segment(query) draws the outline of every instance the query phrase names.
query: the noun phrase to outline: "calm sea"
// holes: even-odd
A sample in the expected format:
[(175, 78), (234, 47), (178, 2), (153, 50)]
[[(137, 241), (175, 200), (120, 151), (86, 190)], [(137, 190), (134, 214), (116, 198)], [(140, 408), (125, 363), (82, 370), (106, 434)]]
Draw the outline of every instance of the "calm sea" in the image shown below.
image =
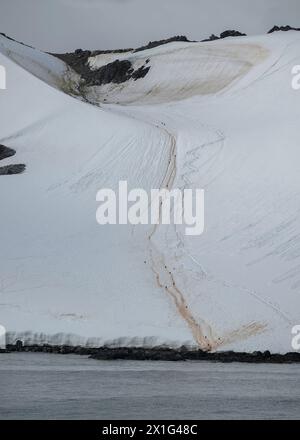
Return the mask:
[(176, 363), (168, 362), (98, 361), (74, 355), (12, 353), (0, 355), (0, 419), (193, 419), (298, 419), (300, 414), (300, 365), (262, 365), (183, 362)]

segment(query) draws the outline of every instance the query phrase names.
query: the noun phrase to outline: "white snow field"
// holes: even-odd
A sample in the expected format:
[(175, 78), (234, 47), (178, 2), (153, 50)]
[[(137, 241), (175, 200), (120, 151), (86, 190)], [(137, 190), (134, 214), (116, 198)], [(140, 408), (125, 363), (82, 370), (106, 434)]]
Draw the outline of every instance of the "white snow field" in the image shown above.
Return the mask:
[[(21, 163), (26, 164), (25, 173), (0, 177), (0, 322), (9, 332), (11, 342), (19, 337), (30, 343), (141, 345), (187, 345), (212, 350), (269, 350), (273, 352), (291, 352), (292, 327), (300, 323), (300, 133), (299, 128), (300, 92), (292, 89), (292, 67), (300, 62), (300, 32), (281, 32), (265, 36), (236, 38), (206, 43), (172, 43), (149, 50), (121, 55), (138, 67), (149, 59), (150, 70), (144, 78), (84, 90), (86, 100), (76, 94), (77, 75), (58, 59), (0, 36), (0, 64), (7, 69), (7, 90), (0, 90), (0, 143), (17, 151), (15, 156), (2, 160), (0, 166)], [(96, 223), (96, 192), (103, 187), (117, 189), (119, 180), (128, 180), (129, 188), (205, 188), (205, 232), (200, 236), (185, 236), (183, 226), (137, 226), (123, 225), (101, 226)], [(89, 60), (90, 67), (96, 68), (114, 60), (114, 55), (100, 55)]]

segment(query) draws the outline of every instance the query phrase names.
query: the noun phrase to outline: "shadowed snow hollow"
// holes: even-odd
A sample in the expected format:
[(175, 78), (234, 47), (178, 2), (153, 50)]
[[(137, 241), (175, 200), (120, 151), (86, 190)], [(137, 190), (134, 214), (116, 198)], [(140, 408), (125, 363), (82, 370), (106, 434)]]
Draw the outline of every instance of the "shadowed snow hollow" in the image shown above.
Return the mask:
[(105, 64), (118, 60), (129, 60), (135, 70), (141, 67), (148, 67), (149, 71), (143, 81), (135, 80), (120, 84), (111, 83), (100, 87), (87, 87), (87, 95), (91, 101), (105, 101), (109, 103), (128, 104), (132, 103), (143, 104), (153, 104), (177, 101), (199, 95), (216, 94), (237, 79), (243, 76), (254, 66), (266, 58), (267, 50), (258, 44), (227, 43), (188, 43), (176, 42), (140, 52), (129, 52), (121, 54), (101, 55), (90, 57), (88, 62), (91, 69), (95, 71)]

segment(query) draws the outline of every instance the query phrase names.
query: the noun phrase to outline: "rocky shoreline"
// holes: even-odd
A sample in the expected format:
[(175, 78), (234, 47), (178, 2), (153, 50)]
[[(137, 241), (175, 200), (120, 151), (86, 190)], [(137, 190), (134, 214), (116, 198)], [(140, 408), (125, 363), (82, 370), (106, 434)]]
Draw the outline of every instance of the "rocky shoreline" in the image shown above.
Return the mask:
[(259, 363), (282, 364), (300, 363), (300, 353), (294, 352), (283, 354), (273, 354), (268, 351), (263, 352), (257, 351), (252, 353), (228, 351), (220, 352), (207, 352), (200, 350), (194, 350), (183, 346), (177, 349), (162, 346), (149, 348), (141, 347), (110, 347), (106, 346), (95, 348), (79, 346), (59, 345), (23, 345), (22, 341), (17, 341), (15, 345), (9, 344), (5, 350), (0, 350), (0, 353), (27, 352), (36, 353), (70, 354), (83, 355), (88, 356), (92, 359), (101, 360), (123, 360), (146, 361), (204, 361), (224, 363)]

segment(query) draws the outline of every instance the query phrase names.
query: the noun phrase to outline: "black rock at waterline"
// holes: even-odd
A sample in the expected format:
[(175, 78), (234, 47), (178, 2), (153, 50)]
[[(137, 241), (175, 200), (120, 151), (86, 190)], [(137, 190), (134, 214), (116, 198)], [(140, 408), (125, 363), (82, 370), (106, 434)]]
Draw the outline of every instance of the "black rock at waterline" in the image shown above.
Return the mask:
[(16, 350), (17, 351), (23, 351), (23, 342), (21, 340), (17, 340), (15, 344)]
[(151, 348), (133, 347), (123, 347), (117, 348), (103, 347), (98, 349), (95, 353), (91, 355), (91, 358), (99, 360), (128, 360), (151, 361), (182, 361), (186, 360), (182, 351), (165, 347), (155, 347)]
[(98, 348), (94, 348), (78, 346), (61, 345), (57, 345), (43, 344), (44, 345), (34, 344), (29, 345), (23, 344), (22, 346), (15, 344), (7, 344), (6, 349), (9, 352), (15, 352), (19, 351), (23, 352), (40, 353), (66, 354), (89, 355), (95, 354)]
[(129, 347), (117, 348), (101, 347), (96, 353), (91, 355), (91, 358), (101, 360), (137, 360), (160, 361), (205, 361), (225, 363), (231, 363), (235, 362), (242, 363), (300, 363), (300, 353), (288, 353), (284, 355), (278, 354), (272, 354), (268, 351), (264, 352), (256, 352), (252, 353), (227, 351), (228, 352), (207, 352), (200, 350), (190, 350), (184, 347), (178, 349), (174, 349), (162, 347), (146, 348), (134, 348)]
[(204, 361), (224, 363), (256, 363), (283, 364), (300, 363), (300, 353), (294, 352), (283, 354), (273, 354), (268, 351), (262, 352), (259, 351), (251, 353), (230, 351), (218, 352), (207, 352), (200, 350), (192, 350), (184, 346), (178, 349), (174, 349), (163, 346), (149, 348), (141, 347), (111, 347), (105, 346), (97, 348), (63, 345), (51, 345), (47, 344), (41, 345), (31, 345), (11, 344), (6, 346), (6, 352), (36, 352), (60, 354), (66, 355), (68, 354), (87, 355), (96, 360), (124, 360), (147, 361)]

